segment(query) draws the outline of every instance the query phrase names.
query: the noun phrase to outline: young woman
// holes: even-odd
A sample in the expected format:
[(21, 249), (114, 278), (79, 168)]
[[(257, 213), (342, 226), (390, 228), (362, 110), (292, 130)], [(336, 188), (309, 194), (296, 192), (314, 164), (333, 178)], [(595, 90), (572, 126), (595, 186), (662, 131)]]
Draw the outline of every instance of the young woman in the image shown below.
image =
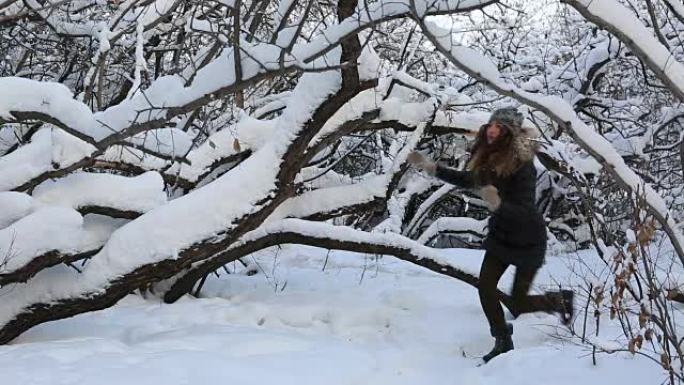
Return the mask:
[(566, 324), (571, 321), (574, 312), (572, 291), (547, 292), (543, 295), (527, 295), (531, 284), (538, 270), (544, 262), (547, 238), (543, 217), (536, 208), (536, 170), (533, 162), (537, 148), (536, 143), (530, 139), (527, 131), (522, 128), (523, 116), (514, 107), (495, 110), (488, 123), (481, 127), (471, 152), (471, 158), (465, 171), (460, 171), (434, 163), (418, 152), (410, 153), (408, 162), (445, 182), (465, 188), (476, 189), (492, 213), (488, 223), (488, 233), (483, 243), (486, 251), (479, 276), (479, 297), (484, 312), (489, 323), (491, 335), (495, 338), (494, 348), (482, 358), (485, 362), (514, 348), (512, 337), (513, 325), (505, 322), (504, 313), (497, 294), (497, 283), (510, 264), (516, 266), (510, 310), (515, 317), (523, 313), (542, 311), (559, 313)]

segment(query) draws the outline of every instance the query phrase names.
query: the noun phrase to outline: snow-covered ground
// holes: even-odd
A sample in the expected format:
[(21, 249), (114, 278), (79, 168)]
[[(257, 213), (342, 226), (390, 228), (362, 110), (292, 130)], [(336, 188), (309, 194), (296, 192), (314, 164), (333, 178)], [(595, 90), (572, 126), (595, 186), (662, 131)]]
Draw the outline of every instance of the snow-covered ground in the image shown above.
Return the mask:
[[(516, 350), (478, 368), (476, 356), (487, 352), (492, 343), (474, 288), (390, 257), (375, 258), (356, 254), (290, 246), (248, 258), (262, 270), (254, 276), (243, 275), (238, 265), (236, 273), (207, 280), (201, 299), (186, 297), (172, 305), (132, 295), (110, 309), (38, 326), (7, 346), (0, 346), (0, 371), (3, 384), (39, 385), (86, 384), (291, 384), (414, 384), (512, 385), (617, 383), (622, 385), (660, 383), (665, 377), (654, 363), (627, 355), (600, 355), (597, 366), (593, 366), (588, 349), (554, 338), (559, 323), (554, 316), (544, 314), (526, 315), (514, 321)], [(552, 257), (539, 276), (536, 289), (555, 280), (567, 281), (572, 258)], [(457, 258), (461, 264), (476, 266), (482, 255), (478, 250), (444, 250), (450, 258)], [(505, 278), (510, 281), (512, 269)]]

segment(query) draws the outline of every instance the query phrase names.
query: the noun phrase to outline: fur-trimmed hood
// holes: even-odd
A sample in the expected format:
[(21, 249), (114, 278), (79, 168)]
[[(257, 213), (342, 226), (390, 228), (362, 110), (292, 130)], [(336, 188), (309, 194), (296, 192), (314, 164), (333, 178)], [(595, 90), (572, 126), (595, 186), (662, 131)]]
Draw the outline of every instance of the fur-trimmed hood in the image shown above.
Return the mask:
[(539, 150), (539, 144), (536, 140), (539, 136), (536, 129), (527, 127), (520, 127), (512, 131), (513, 138), (511, 146), (513, 146), (515, 155), (520, 163), (524, 163), (533, 160), (536, 154)]

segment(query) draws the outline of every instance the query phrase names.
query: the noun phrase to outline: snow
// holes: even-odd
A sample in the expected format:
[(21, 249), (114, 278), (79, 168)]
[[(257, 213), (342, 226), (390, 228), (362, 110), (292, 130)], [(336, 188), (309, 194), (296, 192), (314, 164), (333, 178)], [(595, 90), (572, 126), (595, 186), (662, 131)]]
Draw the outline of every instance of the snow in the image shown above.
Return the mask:
[[(103, 111), (94, 113), (84, 104), (74, 99), (72, 94), (67, 88), (60, 84), (8, 77), (0, 79), (0, 89), (4, 90), (0, 97), (0, 116), (9, 118), (12, 111), (44, 114), (58, 121), (73, 134), (92, 144), (128, 128), (134, 123), (143, 127), (145, 122), (152, 122), (158, 119), (167, 120), (181, 108), (202, 98), (210, 98), (217, 93), (224, 91), (235, 84), (234, 59), (232, 50), (226, 50), (196, 73), (191, 84), (186, 85), (186, 79), (179, 75), (158, 77), (149, 87), (133, 94), (122, 102)], [(239, 48), (245, 52), (241, 55), (242, 77), (246, 80), (268, 71), (280, 70), (280, 63), (289, 68), (323, 69), (335, 61), (321, 60), (331, 44), (363, 25), (409, 13), (411, 8), (408, 1), (397, 2), (393, 0), (360, 5), (355, 15), (325, 29), (311, 41), (295, 44), (291, 55), (286, 55), (280, 60), (281, 48), (268, 44), (243, 42)], [(170, 0), (158, 0), (133, 12), (129, 12), (132, 4), (123, 5), (111, 25), (87, 22), (82, 25), (60, 21), (56, 25), (66, 33), (95, 34), (101, 43), (100, 50), (106, 50), (112, 39), (117, 39), (121, 32), (112, 32), (111, 28), (122, 19), (129, 24), (142, 15), (140, 23), (153, 23), (163, 14), (171, 10), (177, 2)], [(427, 5), (420, 3), (416, 5), (425, 12), (434, 13), (462, 10), (483, 3), (479, 1), (450, 1)], [(6, 182), (0, 169), (0, 190), (8, 190), (23, 184), (48, 169), (24, 170), (33, 172), (16, 173)], [(362, 56), (362, 75), (367, 76), (376, 71), (377, 56), (367, 49)], [(82, 159), (94, 153), (92, 147), (90, 152), (82, 152)], [(80, 160), (73, 154), (72, 164)], [(58, 167), (66, 167), (62, 162), (58, 162)], [(31, 4), (35, 7), (39, 4), (31, 0)]]
[(64, 168), (76, 163), (81, 160), (90, 155), (96, 150), (94, 146), (66, 132), (59, 129), (53, 129), (51, 132), (51, 168)]
[(487, 4), (492, 2), (487, 0), (449, 0), (437, 1), (424, 0), (420, 1), (414, 1), (410, 4), (415, 6), (415, 11), (418, 17), (421, 18), (430, 14), (433, 13), (443, 12), (447, 10), (452, 10), (454, 11), (461, 10), (461, 11)]
[[(584, 123), (565, 100), (554, 96), (541, 96), (521, 93), (522, 96), (539, 105), (543, 106), (559, 120), (570, 123), (569, 127), (574, 133), (578, 141), (584, 144), (584, 148), (592, 152), (593, 156), (602, 158), (609, 165), (616, 176), (633, 192), (638, 192), (644, 195), (644, 199), (651, 209), (663, 218), (668, 227), (675, 230), (678, 226), (673, 218), (663, 198), (655, 191), (651, 185), (643, 181), (623, 160), (612, 144)], [(684, 235), (677, 231), (673, 231), (670, 235), (678, 245), (684, 246)]]
[(241, 237), (239, 242), (230, 247), (235, 247), (271, 234), (288, 233), (295, 233), (303, 236), (317, 238), (332, 238), (342, 242), (365, 243), (382, 246), (386, 246), (406, 250), (419, 259), (428, 259), (444, 266), (449, 266), (466, 274), (477, 276), (478, 269), (472, 265), (465, 265), (459, 261), (451, 260), (436, 249), (428, 247), (394, 232), (375, 232), (371, 233), (344, 226), (337, 226), (321, 222), (316, 222), (297, 219), (284, 219), (263, 225)]
[(28, 214), (32, 208), (33, 203), (32, 201), (32, 197), (26, 194), (17, 192), (0, 192), (0, 229), (3, 229), (12, 223)]
[(351, 177), (348, 175), (338, 173), (333, 170), (331, 170), (322, 175), (320, 174), (324, 171), (317, 167), (308, 167), (302, 169), (295, 179), (295, 182), (299, 183), (305, 180), (314, 179), (307, 183), (307, 188), (315, 189), (346, 185), (351, 185), (357, 179)]
[(397, 70), (392, 73), (392, 77), (403, 84), (411, 88), (413, 88), (429, 95), (433, 95), (439, 93), (435, 85), (421, 80), (414, 77), (401, 70)]
[(417, 241), (420, 243), (425, 244), (441, 232), (456, 232), (482, 234), (486, 233), (485, 229), (489, 220), (478, 220), (467, 217), (440, 217), (431, 224), (420, 236)]
[(72, 92), (63, 84), (48, 82), (40, 82), (28, 79), (15, 77), (1, 77), (0, 82), (0, 87), (3, 91), (0, 95), (0, 118), (12, 119), (11, 111), (33, 111), (42, 113), (55, 118), (62, 123), (87, 135), (92, 136), (91, 127), (99, 127), (88, 107), (84, 104), (74, 100)]
[(191, 150), (193, 144), (192, 139), (187, 133), (176, 128), (163, 128), (145, 132), (134, 136), (128, 140), (128, 142), (158, 153), (169, 155), (182, 156)]
[(386, 91), (388, 85), (387, 79), (382, 79), (376, 89), (364, 90), (352, 98), (334, 113), (332, 117), (326, 121), (323, 127), (317, 134), (311, 145), (314, 145), (327, 136), (336, 132), (339, 127), (346, 122), (358, 119), (365, 113), (372, 111), (379, 108), (384, 104), (382, 98)]
[[(277, 251), (272, 249), (248, 259), (264, 267), (264, 272), (246, 277), (236, 264), (237, 273), (207, 280), (200, 299), (187, 297), (172, 305), (163, 305), (156, 300), (130, 295), (113, 308), (41, 325), (27, 332), (10, 345), (0, 346), (0, 370), (6, 383), (41, 385), (94, 384), (154, 384), (223, 383), (227, 381), (243, 385), (274, 383), (303, 385), (400, 384), (574, 385), (613, 382), (628, 385), (656, 383), (666, 378), (655, 363), (623, 354), (598, 355), (598, 366), (592, 366), (590, 351), (555, 339), (557, 318), (546, 314), (525, 315), (514, 321), (516, 350), (478, 368), (477, 361), (461, 354), (482, 355), (491, 347), (492, 341), (474, 289), (452, 279), (408, 265), (389, 256), (376, 259), (357, 254), (287, 246)], [(478, 264), (482, 252), (454, 249), (443, 252)], [(551, 283), (550, 273), (563, 271), (563, 263), (549, 263), (537, 284)], [(510, 282), (511, 270), (503, 278)]]
[(473, 49), (468, 47), (457, 45), (453, 45), (450, 40), (452, 34), (443, 32), (441, 34), (442, 45), (448, 41), (450, 42), (448, 46), (451, 46), (452, 53), (458, 57), (467, 66), (471, 68), (476, 68), (479, 73), (486, 78), (499, 78), (499, 72), (497, 68), (491, 60)]
[(136, 61), (134, 73), (134, 80), (132, 85), (128, 93), (129, 98), (133, 96), (135, 92), (137, 92), (141, 84), (141, 74), (143, 71), (147, 71), (146, 61), (144, 55), (144, 45), (145, 41), (144, 36), (144, 25), (141, 23), (137, 23), (136, 28), (136, 34), (135, 57)]
[[(135, 165), (147, 170), (160, 170), (168, 168), (169, 162), (160, 158), (150, 155), (144, 153), (140, 150), (126, 146), (118, 145), (107, 148), (109, 149), (97, 159), (102, 161)], [(175, 172), (177, 167), (173, 167)]]
[[(11, 112), (33, 112), (47, 115), (55, 119), (71, 132), (90, 143), (104, 139), (125, 129), (135, 122), (139, 124), (157, 119), (166, 119), (168, 110), (173, 107), (181, 107), (198, 99), (214, 93), (234, 83), (234, 73), (225, 69), (234, 67), (232, 53), (227, 51), (202, 69), (198, 71), (191, 85), (186, 87), (183, 79), (178, 76), (164, 76), (157, 79), (145, 90), (102, 112), (92, 113), (86, 105), (73, 99), (72, 93), (63, 85), (20, 78), (7, 77), (0, 79), (0, 88), (4, 90), (0, 98), (0, 117), (12, 119)], [(9, 160), (3, 159), (0, 165), (0, 190), (13, 189), (47, 170), (45, 159), (48, 153), (45, 148), (38, 149), (33, 146), (34, 150), (27, 154), (30, 150), (23, 151), (25, 159), (40, 157), (43, 161), (39, 163), (25, 161), (16, 163), (27, 163), (22, 170), (7, 170), (3, 165)], [(278, 51), (267, 45), (250, 45), (246, 43), (240, 47), (249, 55), (243, 55), (243, 75), (245, 79), (255, 76), (260, 72), (275, 68), (261, 66), (260, 63), (277, 63)], [(94, 147), (80, 146), (81, 151), (66, 151), (56, 148), (58, 158), (54, 159), (59, 167), (64, 167), (90, 155), (95, 151)], [(36, 138), (44, 147), (48, 146), (48, 139), (43, 136)], [(286, 58), (285, 65), (292, 65), (291, 61)]]
[(625, 349), (625, 347), (615, 341), (605, 340), (601, 338), (593, 336), (588, 337), (589, 342), (601, 350), (610, 353), (621, 349)]
[(127, 177), (110, 174), (77, 172), (53, 181), (47, 181), (40, 185), (34, 190), (33, 198), (43, 204), (66, 206), (76, 209), (88, 206), (97, 206), (143, 213), (166, 203), (167, 199), (162, 178), (157, 172), (150, 171), (135, 177)]
[(273, 93), (266, 95), (263, 97), (252, 101), (253, 106), (259, 106), (259, 108), (254, 111), (252, 115), (256, 117), (260, 117), (272, 111), (281, 109), (285, 107), (285, 100), (291, 96), (291, 91), (285, 91), (278, 93)]
[(376, 79), (380, 76), (380, 66), (381, 62), (380, 57), (371, 44), (364, 44), (361, 54), (357, 60), (358, 64), (359, 78), (360, 81)]
[(461, 111), (457, 112), (440, 110), (436, 113), (434, 125), (448, 127), (455, 127), (467, 130), (474, 133), (477, 133), (482, 125), (487, 123), (492, 112), (478, 111)]
[(132, 16), (131, 22), (137, 21), (139, 23), (143, 25), (148, 25), (154, 22), (171, 11), (175, 7), (179, 4), (176, 0), (156, 0), (148, 6), (139, 7), (143, 9), (139, 13), (128, 16)]
[[(312, 142), (313, 146), (323, 138), (333, 133), (344, 123), (361, 118), (364, 113), (379, 110), (379, 117), (374, 121), (395, 121), (413, 128), (422, 122), (429, 121), (434, 113), (434, 124), (438, 126), (458, 128), (476, 132), (482, 124), (486, 123), (490, 114), (480, 111), (463, 111), (455, 112), (439, 110), (435, 113), (435, 106), (438, 99), (447, 102), (452, 95), (447, 95), (442, 92), (435, 90), (433, 86), (412, 77), (403, 72), (397, 71), (390, 77), (380, 78), (377, 87), (361, 92), (344, 105), (328, 120)], [(412, 102), (407, 95), (397, 91), (398, 87), (394, 88), (390, 97), (384, 98), (393, 78), (431, 95), (427, 100), (420, 102)]]
[[(275, 120), (259, 120), (243, 114), (239, 121), (213, 134), (194, 149), (193, 144), (187, 133), (174, 128), (154, 130), (137, 136), (130, 141), (153, 151), (167, 155), (184, 156), (187, 162), (175, 162), (169, 166), (168, 162), (153, 156), (145, 155), (142, 151), (128, 147), (112, 146), (103, 154), (102, 159), (115, 162), (124, 162), (129, 164), (138, 165), (146, 169), (160, 170), (166, 167), (166, 174), (176, 175), (189, 181), (194, 182), (211, 170), (211, 166), (223, 159), (247, 150), (256, 150), (269, 141), (274, 127)], [(235, 146), (236, 139), (239, 144), (239, 152)]]
[(308, 191), (296, 197), (291, 198), (279, 206), (269, 218), (268, 221), (289, 217), (302, 218), (321, 212), (331, 212), (348, 206), (370, 202), (377, 198), (384, 197), (389, 181), (387, 176), (384, 175), (380, 176), (373, 176), (354, 184), (341, 185)]
[(283, 0), (278, 2), (278, 6), (277, 10), (273, 13), (274, 20), (273, 24), (277, 26), (281, 24), (283, 22), (283, 18), (287, 15), (287, 10), (291, 8), (294, 2), (294, 0)]
[(279, 31), (275, 44), (280, 47), (286, 47), (290, 46), (291, 42), (297, 38), (298, 27), (296, 23), (287, 25)]
[(602, 168), (602, 165), (594, 158), (590, 156), (582, 157), (578, 156), (578, 157), (573, 158), (573, 165), (577, 170), (583, 174), (588, 174), (599, 175)]
[(522, 88), (527, 91), (532, 92), (538, 92), (543, 90), (544, 88), (541, 77), (536, 76), (531, 78), (520, 86)]
[(66, 140), (60, 146), (52, 140), (64, 139), (69, 135), (59, 130), (57, 134), (49, 128), (43, 128), (33, 135), (30, 143), (26, 144), (9, 154), (5, 155), (0, 158), (0, 191), (5, 191), (10, 190), (24, 183), (31, 178), (35, 177), (53, 168), (53, 158), (53, 154), (63, 159), (54, 159), (56, 161), (60, 161), (61, 166), (68, 166), (70, 161), (73, 161), (74, 155), (78, 154), (77, 148), (72, 148), (70, 152), (66, 147), (70, 144), (74, 144), (76, 141)]
[[(233, 132), (235, 135), (234, 139), (239, 140), (241, 147), (255, 150), (259, 148), (270, 139), (275, 127), (275, 121), (262, 120), (254, 119), (248, 115), (244, 114), (236, 125)], [(211, 136), (210, 140), (216, 143)], [(231, 147), (233, 144), (232, 139), (230, 143)]]
[(406, 208), (410, 201), (411, 197), (422, 193), (428, 190), (433, 185), (434, 180), (420, 178), (407, 181), (403, 188), (403, 191), (397, 194), (393, 194), (389, 199), (387, 203), (387, 207), (389, 215), (385, 220), (373, 228), (372, 232), (385, 232), (389, 231), (397, 233), (402, 233), (402, 226), (405, 220)]
[(418, 102), (412, 103), (393, 97), (386, 99), (383, 103), (380, 118), (382, 120), (396, 120), (400, 123), (409, 126), (415, 126), (422, 122), (428, 121), (434, 112), (435, 107), (434, 100), (429, 99), (423, 102)]
[[(429, 209), (440, 199), (451, 192), (455, 188), (451, 185), (447, 184), (443, 184), (438, 190), (433, 193), (423, 202), (421, 204), (416, 211), (412, 219), (409, 223), (406, 228), (407, 231), (415, 231), (414, 227), (420, 222), (424, 219), (424, 216)], [(431, 180), (434, 178), (430, 178)]]
[[(398, 87), (394, 87), (391, 97), (382, 103), (381, 120), (396, 120), (409, 125), (416, 125), (418, 121), (428, 119), (432, 108), (427, 101), (421, 103), (409, 102), (408, 96), (397, 91)], [(474, 110), (460, 111), (451, 111), (440, 108), (435, 115), (434, 122), (436, 126), (457, 128), (475, 132), (488, 121), (490, 112)], [(394, 71), (392, 77), (403, 85), (420, 91), (438, 100), (444, 106), (452, 103), (456, 104), (464, 102), (471, 103), (467, 95), (463, 94), (452, 88), (439, 89), (435, 84), (428, 83), (413, 77), (402, 71)]]
[(53, 250), (66, 254), (76, 254), (95, 249), (103, 244), (104, 240), (87, 232), (83, 226), (83, 219), (80, 214), (71, 208), (57, 207), (46, 207), (24, 217), (0, 231), (0, 274), (11, 272), (22, 267), (36, 257)]
[(106, 23), (98, 23), (94, 32), (94, 36), (95, 35), (99, 41), (98, 53), (104, 53), (111, 49), (110, 38), (112, 34), (108, 27)]

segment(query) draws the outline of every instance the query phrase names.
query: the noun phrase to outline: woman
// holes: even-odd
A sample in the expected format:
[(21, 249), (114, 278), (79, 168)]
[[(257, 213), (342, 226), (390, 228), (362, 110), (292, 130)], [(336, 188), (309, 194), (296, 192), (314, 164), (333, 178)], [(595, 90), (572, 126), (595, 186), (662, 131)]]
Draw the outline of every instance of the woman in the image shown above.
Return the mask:
[(514, 107), (495, 110), (487, 124), (481, 127), (471, 153), (471, 158), (467, 166), (467, 171), (459, 171), (434, 163), (418, 152), (410, 153), (408, 160), (411, 164), (448, 183), (471, 189), (476, 188), (492, 213), (488, 223), (488, 233), (483, 244), (486, 251), (481, 268), (479, 282), (479, 297), (484, 312), (489, 323), (491, 334), (495, 339), (494, 348), (482, 358), (485, 362), (514, 348), (512, 339), (513, 325), (505, 322), (504, 313), (497, 294), (497, 283), (510, 264), (517, 267), (511, 295), (512, 299), (509, 309), (515, 318), (520, 314), (540, 311), (560, 313), (565, 324), (569, 323), (574, 312), (572, 291), (548, 292), (544, 295), (527, 295), (538, 269), (543, 265), (547, 239), (543, 218), (536, 208), (536, 170), (533, 162), (537, 147), (535, 142), (529, 139), (526, 130), (522, 128), (523, 116)]

